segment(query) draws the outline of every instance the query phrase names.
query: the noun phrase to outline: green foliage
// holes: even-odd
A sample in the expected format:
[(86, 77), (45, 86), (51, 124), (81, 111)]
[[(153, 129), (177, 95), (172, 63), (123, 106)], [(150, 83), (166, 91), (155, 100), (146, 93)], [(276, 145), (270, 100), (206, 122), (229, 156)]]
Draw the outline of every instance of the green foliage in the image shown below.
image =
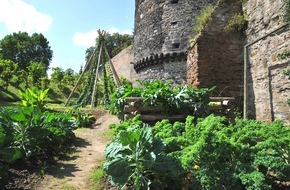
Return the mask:
[(52, 82), (55, 84), (57, 84), (58, 88), (60, 88), (60, 90), (62, 86), (62, 82), (64, 78), (64, 73), (63, 69), (59, 67), (54, 67), (56, 68), (52, 68), (51, 81)]
[(186, 115), (193, 114), (200, 116), (205, 116), (208, 112), (208, 105), (210, 96), (214, 88), (209, 89), (205, 88), (197, 88), (193, 86), (185, 85), (177, 85), (173, 87), (170, 85), (171, 81), (163, 82), (160, 80), (153, 81), (139, 81), (139, 87), (133, 87), (131, 83), (124, 83), (124, 85), (118, 88), (117, 91), (112, 94), (111, 99), (112, 105), (111, 103), (110, 109), (111, 113), (115, 114), (122, 118), (123, 110), (125, 103), (125, 97), (144, 97), (143, 105), (151, 107), (158, 106), (164, 108), (167, 112), (172, 114), (177, 113)]
[(122, 86), (118, 87), (115, 92), (111, 95), (111, 103), (109, 107), (110, 113), (117, 115), (121, 118), (123, 117), (123, 110), (125, 103), (125, 98), (128, 97), (140, 96), (141, 92), (139, 88), (134, 88), (132, 84), (132, 83), (129, 82), (125, 80), (122, 81)]
[(283, 13), (284, 21), (285, 23), (289, 23), (290, 21), (290, 0), (285, 0), (285, 3)]
[(19, 33), (14, 33), (10, 35), (5, 36), (0, 42), (1, 51), (0, 52), (0, 56), (4, 59), (10, 60), (18, 64), (19, 69), (27, 72), (30, 64), (34, 62), (43, 64), (47, 70), (53, 55), (53, 53), (46, 38), (41, 34), (34, 33), (30, 37), (27, 32), (17, 32)]
[(5, 85), (4, 85), (7, 91), (9, 84), (13, 83), (12, 82), (12, 80), (14, 75), (17, 71), (17, 63), (16, 65), (13, 61), (9, 60), (6, 60), (0, 59), (0, 79), (4, 81), (5, 81)]
[(76, 122), (76, 126), (79, 128), (84, 127), (91, 127), (93, 123), (94, 124), (96, 120), (95, 120), (94, 116), (88, 114), (84, 114), (81, 109), (82, 108), (79, 108), (77, 109), (73, 111), (72, 110), (72, 115), (73, 115)]
[(41, 63), (31, 62), (27, 69), (28, 69), (28, 76), (32, 86), (37, 86), (39, 89), (41, 86), (41, 79), (47, 76), (46, 71), (46, 67), (45, 65)]
[(117, 135), (120, 131), (125, 130), (127, 130), (129, 127), (137, 125), (139, 126), (142, 125), (142, 121), (140, 119), (139, 121), (140, 115), (138, 115), (133, 118), (134, 119), (125, 120), (119, 124), (112, 124), (108, 127), (111, 129), (112, 129), (114, 135)]
[(226, 31), (243, 31), (245, 29), (248, 22), (248, 16), (244, 13), (237, 13), (232, 16), (232, 17), (228, 22), (224, 29)]
[(286, 50), (282, 51), (282, 52), (277, 54), (277, 56), (278, 60), (284, 60), (290, 57), (290, 50)]
[(109, 55), (111, 58), (118, 54), (120, 52), (124, 49), (133, 44), (133, 36), (131, 35), (125, 34), (121, 34), (117, 33), (111, 34), (108, 33), (106, 36), (106, 46), (108, 50)]
[(39, 90), (39, 89), (35, 87), (31, 89), (29, 88), (25, 90), (27, 91), (23, 92), (19, 92), (21, 97), (22, 105), (25, 106), (30, 107), (34, 107), (43, 108), (45, 106), (44, 101), (44, 100), (46, 97), (49, 90), (50, 89), (43, 90)]
[(76, 122), (70, 113), (53, 112), (45, 111), (37, 107), (6, 107), (0, 109), (0, 158), (1, 156), (0, 165), (0, 186), (6, 182), (7, 174), (7, 170), (9, 167), (9, 163), (13, 163), (22, 158), (27, 159), (31, 157), (38, 157), (39, 155), (52, 156), (61, 154), (70, 147), (75, 140), (75, 136), (72, 130), (76, 129)]
[(135, 189), (149, 189), (153, 188), (162, 189), (166, 188), (166, 183), (162, 183), (164, 179), (169, 177), (169, 173), (172, 168), (172, 160), (163, 154), (165, 147), (164, 143), (158, 138), (154, 137), (150, 126), (145, 124), (141, 125), (135, 125), (130, 127), (126, 130), (120, 131), (116, 137), (108, 146), (105, 151), (107, 161), (104, 165), (104, 169), (109, 176), (112, 182), (121, 188), (127, 185), (132, 187)]
[[(283, 73), (286, 77), (287, 75), (289, 80), (290, 80), (290, 69), (283, 71)], [(287, 105), (289, 105), (290, 107), (290, 99), (289, 99), (286, 101)]]
[(164, 141), (172, 149), (167, 149), (167, 154), (179, 159), (184, 169), (188, 172), (191, 179), (192, 185), (190, 189), (210, 189), (214, 187), (218, 189), (239, 189), (243, 188), (250, 189), (271, 189), (276, 180), (281, 181), (285, 181), (289, 180), (290, 172), (289, 156), (290, 146), (290, 128), (284, 125), (279, 121), (271, 123), (265, 123), (249, 120), (236, 119), (236, 123), (231, 125), (227, 123), (226, 118), (220, 117), (215, 117), (212, 115), (204, 119), (198, 119), (197, 124), (194, 124), (194, 118), (189, 116), (185, 124), (179, 123), (171, 124), (166, 121), (159, 122), (152, 128), (158, 137), (163, 137)]
[[(206, 24), (210, 21), (212, 12), (213, 12), (214, 8), (212, 5), (206, 5), (208, 6), (204, 6), (201, 10), (200, 14), (196, 17), (196, 23), (193, 28), (193, 31), (196, 36), (202, 29), (203, 29)], [(194, 39), (189, 40), (192, 41), (194, 41)]]

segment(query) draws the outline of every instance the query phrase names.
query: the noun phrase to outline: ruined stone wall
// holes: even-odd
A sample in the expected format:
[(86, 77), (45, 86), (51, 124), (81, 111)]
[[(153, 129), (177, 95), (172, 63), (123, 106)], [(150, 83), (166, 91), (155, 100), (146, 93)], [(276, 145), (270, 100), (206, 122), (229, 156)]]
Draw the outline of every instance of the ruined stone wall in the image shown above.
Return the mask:
[[(282, 28), (282, 29), (269, 36), (266, 37), (253, 44), (248, 47), (248, 58), (249, 62), (248, 73), (249, 80), (248, 81), (248, 94), (249, 98), (247, 108), (250, 117), (258, 120), (269, 121), (277, 119), (281, 119), (290, 125), (290, 107), (285, 103), (290, 97), (290, 80), (282, 72), (290, 68), (290, 59), (282, 60), (277, 59), (277, 55), (285, 50), (290, 50), (290, 32), (289, 28)], [(249, 18), (247, 34), (247, 43), (251, 43), (267, 34), (284, 25), (282, 17), (283, 12), (284, 0), (248, 0), (243, 3), (243, 8)]]
[(228, 25), (228, 21), (237, 13), (242, 12), (242, 6), (240, 2), (231, 0), (221, 0), (218, 5), (214, 9), (214, 11), (211, 16), (211, 20), (207, 24), (196, 39), (195, 43), (188, 49), (188, 61), (187, 65), (188, 69), (187, 76), (187, 83), (192, 84), (196, 81), (198, 81), (200, 87), (208, 87), (216, 86), (216, 90), (214, 92), (213, 96), (231, 96), (235, 97), (235, 105), (242, 110), (243, 100), (243, 56), (242, 52), (243, 50), (244, 36), (242, 32), (234, 29), (227, 31), (224, 28)]
[(120, 78), (124, 78), (128, 80), (129, 81), (134, 82), (139, 78), (133, 67), (134, 56), (133, 51), (133, 47), (132, 45), (123, 50), (114, 57), (112, 58), (112, 62), (119, 77)]
[[(217, 0), (140, 0), (136, 0), (134, 41), (134, 59), (135, 63), (144, 59), (150, 59), (151, 56), (155, 57), (161, 54), (167, 55), (165, 54), (185, 52), (189, 46), (189, 40), (193, 34), (192, 29), (195, 23), (196, 16), (199, 15), (201, 8), (208, 4), (213, 4)], [(186, 80), (186, 61), (178, 62), (163, 62), (162, 65), (152, 67), (152, 64), (148, 64), (148, 67), (143, 67), (137, 71), (142, 79), (157, 79), (155, 78), (178, 80), (174, 82), (178, 83), (181, 81)], [(171, 63), (168, 66), (167, 63)]]

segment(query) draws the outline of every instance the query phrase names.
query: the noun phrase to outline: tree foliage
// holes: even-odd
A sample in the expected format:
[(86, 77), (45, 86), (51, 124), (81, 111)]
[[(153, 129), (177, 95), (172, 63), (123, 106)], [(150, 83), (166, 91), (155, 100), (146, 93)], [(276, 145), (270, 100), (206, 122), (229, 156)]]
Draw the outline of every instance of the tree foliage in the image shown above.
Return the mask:
[(44, 65), (47, 70), (52, 59), (53, 53), (49, 44), (48, 40), (41, 34), (35, 33), (31, 36), (26, 32), (18, 32), (5, 36), (0, 42), (1, 51), (0, 52), (0, 57), (10, 60), (18, 64), (20, 70), (28, 71), (28, 66), (32, 63), (40, 63)]
[(16, 65), (13, 61), (9, 60), (6, 60), (0, 59), (0, 79), (2, 79), (5, 83), (4, 85), (6, 89), (7, 89), (13, 78), (13, 76), (17, 70), (17, 63)]

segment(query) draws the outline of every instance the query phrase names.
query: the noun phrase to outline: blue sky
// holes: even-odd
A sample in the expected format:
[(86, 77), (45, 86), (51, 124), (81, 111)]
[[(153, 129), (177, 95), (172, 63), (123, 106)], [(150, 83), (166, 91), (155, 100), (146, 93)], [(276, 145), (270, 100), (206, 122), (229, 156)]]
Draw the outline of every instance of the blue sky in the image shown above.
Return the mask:
[(52, 67), (60, 67), (64, 69), (71, 68), (77, 72), (79, 71), (80, 67), (84, 62), (85, 52), (88, 47), (94, 45), (94, 41), (97, 36), (97, 29), (105, 30), (111, 33), (117, 32), (122, 33), (128, 33), (132, 34), (134, 26), (134, 16), (135, 0), (87, 0), (83, 1), (79, 0), (0, 0), (0, 39), (3, 39), (3, 37), (14, 32), (25, 31), (31, 34), (35, 32), (43, 34), (48, 40), (53, 51), (53, 59), (50, 65)]

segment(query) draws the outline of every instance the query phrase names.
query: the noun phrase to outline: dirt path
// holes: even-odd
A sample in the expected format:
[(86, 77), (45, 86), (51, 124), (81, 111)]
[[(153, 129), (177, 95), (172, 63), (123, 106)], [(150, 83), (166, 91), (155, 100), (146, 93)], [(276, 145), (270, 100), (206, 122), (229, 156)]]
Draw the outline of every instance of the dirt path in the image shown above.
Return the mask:
[(77, 148), (76, 152), (72, 153), (66, 161), (61, 161), (53, 168), (48, 173), (44, 178), (33, 190), (85, 190), (83, 189), (90, 190), (90, 183), (89, 183), (93, 167), (97, 165), (98, 162), (104, 160), (104, 150), (109, 141), (108, 133), (108, 126), (113, 123), (119, 123), (118, 118), (107, 113), (96, 120), (96, 124), (92, 129), (84, 128), (76, 130), (76, 135), (79, 139), (79, 146)]

